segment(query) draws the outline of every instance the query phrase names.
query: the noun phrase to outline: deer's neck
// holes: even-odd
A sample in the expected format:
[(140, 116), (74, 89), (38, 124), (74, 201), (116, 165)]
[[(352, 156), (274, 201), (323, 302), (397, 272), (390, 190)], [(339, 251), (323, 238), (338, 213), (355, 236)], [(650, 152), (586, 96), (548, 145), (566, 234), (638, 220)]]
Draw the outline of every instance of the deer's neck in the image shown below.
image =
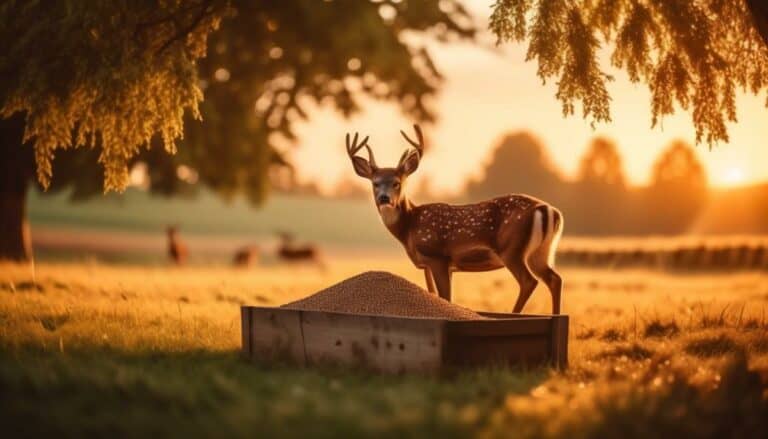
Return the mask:
[(398, 205), (391, 207), (387, 206), (379, 208), (379, 213), (383, 223), (386, 227), (399, 241), (405, 242), (409, 222), (415, 205), (406, 198), (403, 198)]

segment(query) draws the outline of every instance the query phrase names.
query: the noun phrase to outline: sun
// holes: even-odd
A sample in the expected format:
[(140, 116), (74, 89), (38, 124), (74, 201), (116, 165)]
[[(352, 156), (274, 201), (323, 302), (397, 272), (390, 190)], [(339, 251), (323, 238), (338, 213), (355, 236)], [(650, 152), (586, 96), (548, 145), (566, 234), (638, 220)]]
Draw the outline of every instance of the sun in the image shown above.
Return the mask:
[(722, 175), (722, 182), (727, 185), (736, 185), (744, 183), (746, 179), (746, 174), (743, 169), (737, 166), (733, 166), (726, 169)]

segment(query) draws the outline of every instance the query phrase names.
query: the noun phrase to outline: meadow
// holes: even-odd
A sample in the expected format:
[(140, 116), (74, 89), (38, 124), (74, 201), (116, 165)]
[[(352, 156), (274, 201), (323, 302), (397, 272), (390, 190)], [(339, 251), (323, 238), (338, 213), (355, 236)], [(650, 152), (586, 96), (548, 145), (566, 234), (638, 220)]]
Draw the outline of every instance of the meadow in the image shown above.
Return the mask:
[[(335, 258), (324, 271), (311, 267), (273, 266), (239, 269), (217, 266), (110, 265), (94, 262), (41, 263), (35, 267), (3, 264), (0, 268), (0, 405), (4, 428), (19, 437), (55, 434), (64, 437), (178, 435), (193, 437), (314, 436), (323, 437), (357, 435), (413, 437), (437, 434), (447, 437), (726, 437), (765, 437), (768, 433), (768, 323), (765, 313), (768, 302), (768, 275), (756, 272), (737, 272), (712, 275), (672, 273), (659, 271), (563, 269), (565, 284), (563, 310), (571, 316), (570, 365), (567, 370), (498, 368), (464, 372), (450, 377), (376, 376), (357, 370), (296, 368), (284, 365), (246, 363), (239, 355), (240, 304), (277, 305), (296, 299), (369, 268), (392, 271), (420, 284), (422, 275), (399, 257)], [(505, 271), (455, 275), (455, 302), (477, 310), (508, 311), (514, 302), (517, 286)], [(528, 313), (547, 312), (550, 296), (539, 287), (526, 308)]]

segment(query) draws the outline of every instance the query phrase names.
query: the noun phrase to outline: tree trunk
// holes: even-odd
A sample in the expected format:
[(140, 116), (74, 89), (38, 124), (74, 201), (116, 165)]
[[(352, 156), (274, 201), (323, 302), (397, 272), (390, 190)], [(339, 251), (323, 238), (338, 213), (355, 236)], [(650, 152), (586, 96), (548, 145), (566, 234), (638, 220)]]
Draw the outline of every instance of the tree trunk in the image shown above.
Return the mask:
[(20, 114), (7, 119), (0, 120), (0, 260), (26, 261), (32, 257), (30, 234), (26, 210), (26, 198), (29, 184), (34, 172), (34, 157), (31, 145), (22, 145), (22, 138), (24, 123), (24, 118)]
[(766, 45), (768, 46), (768, 4), (766, 4), (764, 0), (747, 0), (747, 5), (750, 11), (756, 28)]

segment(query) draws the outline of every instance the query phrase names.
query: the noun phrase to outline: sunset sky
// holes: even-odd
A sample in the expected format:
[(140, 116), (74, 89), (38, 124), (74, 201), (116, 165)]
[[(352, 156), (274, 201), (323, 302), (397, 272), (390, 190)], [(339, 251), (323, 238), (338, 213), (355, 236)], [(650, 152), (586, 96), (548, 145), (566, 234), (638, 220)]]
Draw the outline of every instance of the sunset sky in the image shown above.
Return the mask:
[[(573, 176), (590, 139), (597, 135), (613, 138), (618, 144), (629, 181), (633, 184), (644, 184), (648, 181), (650, 168), (661, 150), (672, 140), (680, 138), (693, 144), (695, 135), (690, 113), (680, 112), (663, 120), (662, 126), (651, 129), (650, 96), (645, 84), (631, 84), (623, 72), (607, 69), (617, 79), (609, 85), (613, 123), (600, 124), (593, 130), (580, 116), (580, 107), (575, 116), (563, 117), (554, 82), (543, 84), (536, 74), (537, 64), (525, 61), (526, 45), (506, 44), (495, 50), (486, 25), (491, 2), (477, 0), (466, 4), (476, 17), (485, 34), (480, 38), (488, 47), (454, 43), (445, 45), (429, 43), (436, 64), (447, 79), (434, 104), (439, 119), (436, 124), (423, 127), (432, 147), (423, 160), (417, 175), (430, 177), (435, 190), (457, 192), (468, 176), (477, 175), (496, 142), (506, 133), (525, 129), (538, 136), (549, 149), (550, 158), (567, 177)], [(399, 135), (398, 129), (410, 130), (411, 122), (401, 115), (396, 105), (366, 101), (360, 114), (347, 121), (329, 108), (311, 108), (309, 121), (297, 124), (298, 143), (288, 149), (302, 182), (313, 181), (328, 191), (342, 178), (355, 177), (344, 150), (344, 132), (357, 130), (372, 137), (370, 143), (376, 152), (379, 165), (394, 164), (406, 145)], [(717, 145), (710, 151), (705, 143), (696, 147), (697, 155), (704, 164), (712, 185), (721, 187), (768, 181), (768, 153), (765, 148), (768, 129), (764, 95), (756, 96), (741, 92), (737, 98), (738, 123), (729, 125), (730, 143)], [(603, 65), (608, 66), (606, 51)], [(514, 172), (514, 164), (510, 163), (510, 172)]]

